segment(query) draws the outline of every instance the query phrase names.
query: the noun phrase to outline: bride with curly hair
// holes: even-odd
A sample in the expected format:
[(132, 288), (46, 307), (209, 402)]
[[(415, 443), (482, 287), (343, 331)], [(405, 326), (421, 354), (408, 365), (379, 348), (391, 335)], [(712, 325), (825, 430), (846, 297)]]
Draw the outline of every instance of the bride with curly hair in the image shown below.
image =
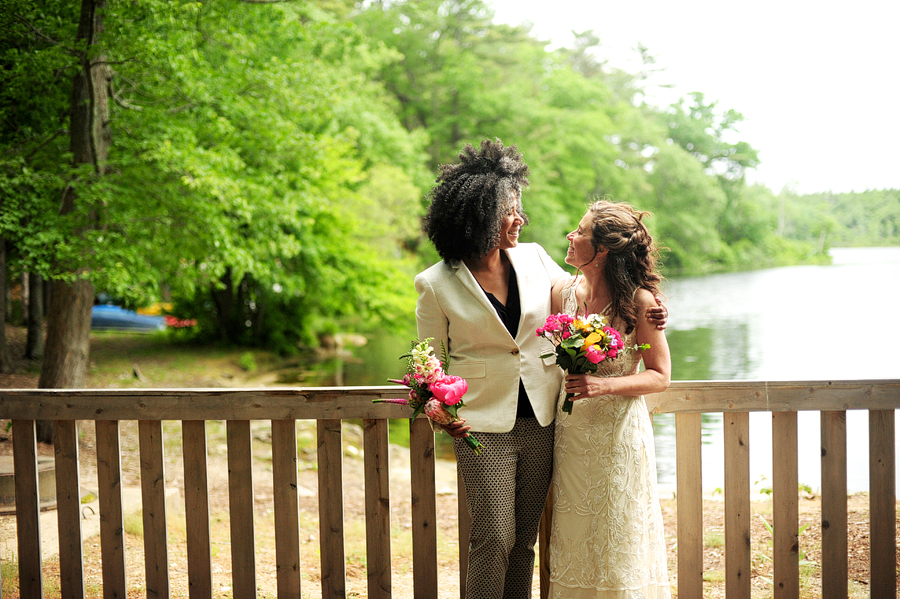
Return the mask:
[(662, 278), (657, 269), (657, 249), (642, 219), (648, 214), (636, 210), (628, 204), (599, 201), (592, 204), (575, 230), (567, 235), (569, 246), (565, 262), (578, 268), (583, 275), (558, 281), (553, 290), (553, 309), (573, 315), (601, 314), (621, 333), (625, 347), (648, 344), (650, 349), (622, 353), (614, 360), (601, 362), (597, 374), (566, 375), (562, 391), (576, 394), (571, 414), (559, 409), (556, 416), (554, 468), (550, 497), (553, 506), (550, 540), (550, 597), (558, 599), (661, 599), (670, 597), (662, 516), (659, 503), (652, 422), (643, 394), (663, 392), (669, 386), (671, 369), (669, 350), (663, 331), (637, 316), (655, 304)]

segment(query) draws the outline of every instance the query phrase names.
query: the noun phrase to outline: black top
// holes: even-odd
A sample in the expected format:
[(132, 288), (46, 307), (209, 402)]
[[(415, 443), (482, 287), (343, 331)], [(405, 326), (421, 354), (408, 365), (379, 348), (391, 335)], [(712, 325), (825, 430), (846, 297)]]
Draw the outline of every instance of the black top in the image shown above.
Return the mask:
[[(521, 315), (520, 299), (515, 271), (510, 264), (507, 302), (505, 306), (492, 294), (485, 291), (486, 295), (503, 323), (512, 337), (515, 338), (518, 332), (518, 326)], [(520, 377), (518, 395), (517, 418), (532, 418), (536, 417)]]

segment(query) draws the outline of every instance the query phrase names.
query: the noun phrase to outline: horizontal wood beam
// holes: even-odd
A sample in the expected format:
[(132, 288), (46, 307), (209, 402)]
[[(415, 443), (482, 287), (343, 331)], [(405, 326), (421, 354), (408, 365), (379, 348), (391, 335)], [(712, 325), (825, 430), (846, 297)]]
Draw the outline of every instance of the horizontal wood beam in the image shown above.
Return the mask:
[(406, 398), (408, 391), (401, 387), (325, 387), (327, 388), (148, 389), (0, 390), (0, 419), (63, 420), (290, 420), (313, 419), (401, 419), (410, 417), (411, 411), (407, 406), (389, 403), (373, 403), (374, 399)]
[[(397, 386), (376, 387), (294, 387), (222, 389), (152, 389), (0, 390), (0, 419), (53, 420), (268, 420), (339, 419), (404, 419), (411, 414), (407, 406), (389, 403), (373, 403), (374, 399), (406, 398), (407, 389)], [(676, 381), (665, 392), (647, 396), (648, 405), (654, 413), (724, 412), (755, 411), (787, 412), (808, 410), (837, 411), (860, 409), (890, 410), (900, 408), (900, 379), (849, 381)]]
[(673, 382), (666, 392), (647, 396), (647, 403), (653, 413), (664, 413), (767, 411), (775, 412), (849, 410), (856, 409), (900, 409), (900, 379), (878, 380), (824, 381), (681, 381)]

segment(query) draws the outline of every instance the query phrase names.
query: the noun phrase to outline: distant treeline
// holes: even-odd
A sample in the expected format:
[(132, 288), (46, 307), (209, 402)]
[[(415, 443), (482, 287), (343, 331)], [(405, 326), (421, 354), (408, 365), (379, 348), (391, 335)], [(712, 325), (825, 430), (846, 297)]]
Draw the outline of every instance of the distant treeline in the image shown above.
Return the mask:
[(900, 190), (890, 189), (843, 193), (821, 193), (798, 196), (786, 195), (786, 234), (796, 238), (814, 238), (817, 234), (825, 239), (828, 246), (843, 247), (900, 246)]

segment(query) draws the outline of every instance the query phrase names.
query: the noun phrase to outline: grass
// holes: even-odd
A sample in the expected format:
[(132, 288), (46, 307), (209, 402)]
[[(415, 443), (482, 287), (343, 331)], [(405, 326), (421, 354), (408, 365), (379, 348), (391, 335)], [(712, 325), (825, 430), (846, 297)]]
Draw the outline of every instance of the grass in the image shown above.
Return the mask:
[(704, 546), (707, 548), (720, 548), (724, 547), (725, 543), (724, 533), (722, 531), (714, 530), (710, 530), (705, 533), (704, 540)]
[(709, 583), (724, 584), (726, 579), (726, 574), (724, 570), (708, 570), (703, 572), (703, 581)]
[(128, 534), (140, 537), (143, 537), (143, 513), (141, 510), (127, 514), (124, 518), (124, 531)]
[(0, 585), (0, 594), (4, 597), (13, 597), (13, 590), (18, 591), (18, 563), (17, 559), (14, 555), (11, 559), (0, 561), (0, 581), (3, 581)]

